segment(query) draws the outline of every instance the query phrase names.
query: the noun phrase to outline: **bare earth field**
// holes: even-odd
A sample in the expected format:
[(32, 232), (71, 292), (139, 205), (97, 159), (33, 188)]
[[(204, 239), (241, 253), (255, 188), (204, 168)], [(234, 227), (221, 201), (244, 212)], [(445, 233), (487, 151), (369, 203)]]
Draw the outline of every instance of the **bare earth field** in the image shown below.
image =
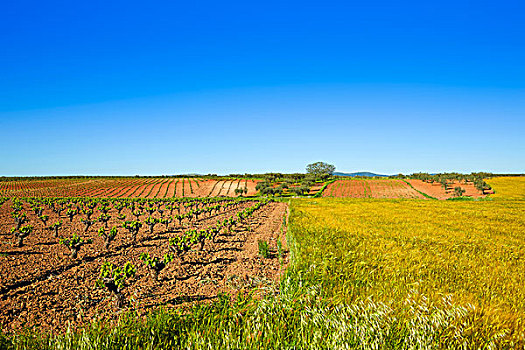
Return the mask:
[[(96, 234), (103, 223), (95, 223), (86, 233), (78, 215), (71, 223), (64, 213), (60, 218), (50, 210), (45, 211), (51, 223), (60, 219), (65, 223), (58, 235), (62, 237), (77, 233), (82, 237), (93, 239), (93, 243), (82, 247), (77, 259), (72, 259), (67, 248), (61, 244), (51, 231), (47, 230), (25, 203), (25, 209), (30, 222), (35, 228), (32, 234), (24, 240), (24, 247), (14, 247), (15, 238), (8, 232), (14, 225), (11, 215), (11, 199), (0, 207), (0, 320), (3, 330), (18, 330), (23, 326), (39, 326), (47, 330), (64, 331), (68, 325), (75, 326), (87, 323), (97, 317), (116, 318), (121, 311), (132, 308), (143, 314), (156, 306), (175, 307), (198, 301), (212, 299), (222, 292), (234, 293), (241, 289), (262, 286), (280, 279), (286, 263), (281, 266), (275, 252), (278, 238), (285, 245), (284, 236), (280, 235), (282, 222), (287, 210), (287, 204), (271, 202), (255, 211), (245, 224), (237, 224), (231, 233), (221, 233), (214, 242), (207, 240), (202, 251), (194, 248), (180, 258), (176, 257), (160, 274), (157, 281), (139, 258), (140, 253), (147, 252), (152, 256), (161, 257), (168, 252), (168, 239), (190, 229), (204, 229), (226, 218), (235, 217), (236, 213), (254, 203), (250, 201), (241, 204), (235, 209), (226, 209), (208, 217), (189, 222), (172, 222), (167, 229), (158, 223), (152, 235), (147, 227), (141, 227), (135, 246), (131, 242), (131, 237), (127, 230), (120, 228), (108, 251), (103, 248), (103, 239)], [(128, 261), (137, 267), (136, 275), (123, 291), (127, 304), (126, 308), (118, 310), (110, 293), (106, 289), (94, 287), (101, 267), (107, 261), (120, 266)], [(265, 259), (258, 255), (258, 239), (268, 241), (273, 254)], [(150, 190), (164, 192), (162, 182), (158, 181), (148, 185), (141, 196)], [(118, 225), (117, 210), (111, 209), (109, 227)], [(195, 193), (206, 187), (202, 182), (199, 187), (192, 183)], [(131, 217), (130, 208), (125, 208), (122, 213)], [(93, 216), (101, 215), (97, 209)], [(139, 221), (146, 220), (144, 214)]]
[(367, 180), (356, 179), (354, 180), (339, 180), (329, 184), (323, 193), (323, 197), (331, 197), (370, 198), (423, 198), (425, 197), (416, 191), (407, 184), (401, 180), (389, 180), (391, 179), (377, 180), (373, 179)]
[(458, 186), (465, 190), (464, 196), (479, 198), (485, 197), (485, 195), (475, 188), (474, 184), (470, 182), (466, 183), (457, 181), (450, 182), (446, 191), (441, 184), (437, 182), (431, 183), (420, 180), (414, 179), (409, 179), (405, 181), (407, 181), (416, 189), (430, 196), (441, 200), (450, 198), (454, 196), (454, 188)]
[(486, 197), (471, 182), (466, 183), (457, 181), (450, 181), (446, 191), (438, 181), (433, 183), (412, 179), (405, 180), (393, 179), (347, 179), (336, 181), (328, 185), (323, 193), (323, 197), (352, 198), (418, 198), (422, 199), (426, 198), (422, 193), (434, 198), (442, 200), (448, 199), (455, 196), (454, 191), (454, 187), (460, 187), (465, 190), (463, 196), (478, 198)]

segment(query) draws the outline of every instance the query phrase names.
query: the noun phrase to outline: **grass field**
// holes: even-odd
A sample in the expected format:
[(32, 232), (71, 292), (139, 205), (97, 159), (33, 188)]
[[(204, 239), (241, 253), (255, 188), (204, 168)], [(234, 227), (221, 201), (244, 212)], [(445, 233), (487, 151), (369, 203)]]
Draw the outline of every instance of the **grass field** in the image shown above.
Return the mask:
[(472, 305), (472, 323), (469, 327), (485, 334), (485, 340), (496, 334), (506, 334), (507, 339), (524, 339), (525, 299), (525, 203), (516, 201), (451, 202), (411, 200), (363, 200), (341, 199), (305, 200), (293, 202), (290, 231), (294, 233), (295, 268), (302, 271), (310, 269), (326, 295), (336, 303), (353, 303), (370, 299), (388, 304), (395, 310), (402, 310), (408, 298), (428, 298), (429, 302), (436, 305), (447, 296), (456, 305), (465, 306)]
[(497, 199), (518, 200), (525, 200), (525, 176), (520, 177), (500, 177), (492, 178), (485, 181), (495, 190), (495, 194), (491, 195), (491, 198)]

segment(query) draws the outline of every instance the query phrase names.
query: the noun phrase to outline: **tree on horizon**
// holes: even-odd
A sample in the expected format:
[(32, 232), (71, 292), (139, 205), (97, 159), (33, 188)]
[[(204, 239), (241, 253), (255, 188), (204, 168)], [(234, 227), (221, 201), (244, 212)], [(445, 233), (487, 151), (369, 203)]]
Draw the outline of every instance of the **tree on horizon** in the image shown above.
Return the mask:
[(307, 173), (317, 176), (326, 175), (332, 175), (334, 172), (336, 168), (334, 165), (328, 164), (324, 162), (316, 162), (307, 165), (306, 168)]

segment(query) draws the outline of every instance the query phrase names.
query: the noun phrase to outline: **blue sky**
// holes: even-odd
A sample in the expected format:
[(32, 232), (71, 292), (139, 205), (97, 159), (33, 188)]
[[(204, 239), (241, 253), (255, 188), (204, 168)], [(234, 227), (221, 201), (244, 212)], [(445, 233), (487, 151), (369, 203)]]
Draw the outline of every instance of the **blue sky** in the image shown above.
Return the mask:
[(118, 174), (143, 175), (186, 173), (302, 172), (307, 163), (322, 160), (336, 165), (339, 171), (367, 170), (382, 173), (460, 171), (525, 172), (525, 5), (518, 1), (449, 1), (433, 2), (409, 1), (337, 2), (333, 1), (197, 2), (57, 2), (16, 1), (3, 4), (0, 13), (0, 175)]

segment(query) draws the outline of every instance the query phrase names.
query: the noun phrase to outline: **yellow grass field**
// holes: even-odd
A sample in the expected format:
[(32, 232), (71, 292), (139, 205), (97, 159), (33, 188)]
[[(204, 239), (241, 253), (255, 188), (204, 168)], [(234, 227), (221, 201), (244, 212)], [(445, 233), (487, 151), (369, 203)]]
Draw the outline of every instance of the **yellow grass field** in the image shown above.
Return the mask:
[(506, 199), (521, 200), (525, 200), (525, 176), (523, 177), (497, 177), (485, 180), (495, 191), (495, 193), (489, 197), (496, 199)]
[[(354, 303), (368, 298), (401, 308), (408, 298), (426, 299), (436, 303), (449, 296), (452, 303), (472, 308), (469, 326), (476, 342), (485, 337), (502, 337), (507, 344), (522, 345), (525, 340), (525, 201), (445, 201), (317, 198), (292, 200), (290, 221), (291, 243), (295, 252), (295, 268), (301, 270), (310, 269), (323, 286), (329, 297), (340, 303)], [(507, 195), (502, 188), (501, 195)]]

